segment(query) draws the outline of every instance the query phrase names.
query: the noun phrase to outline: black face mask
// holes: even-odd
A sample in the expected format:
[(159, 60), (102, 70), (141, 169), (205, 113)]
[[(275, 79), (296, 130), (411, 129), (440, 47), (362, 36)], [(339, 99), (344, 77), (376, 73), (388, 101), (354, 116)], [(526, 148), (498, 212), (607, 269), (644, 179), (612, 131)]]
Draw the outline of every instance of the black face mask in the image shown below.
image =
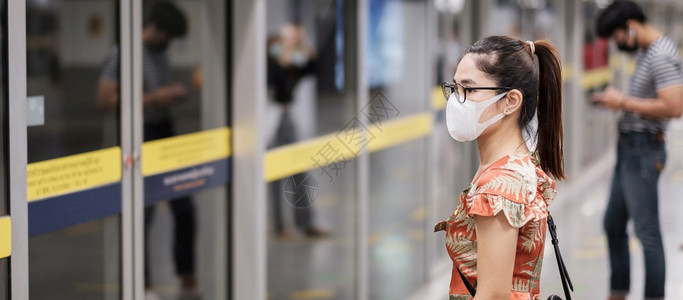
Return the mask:
[(628, 28), (628, 33), (630, 38), (634, 40), (634, 42), (632, 46), (628, 46), (625, 42), (617, 42), (617, 48), (622, 51), (629, 53), (635, 53), (638, 49), (636, 34), (635, 30), (632, 28)]
[(633, 53), (637, 52), (638, 48), (637, 44), (635, 42), (632, 46), (628, 46), (626, 43), (617, 43), (617, 48), (621, 51), (623, 51), (629, 53)]
[(170, 43), (167, 41), (163, 42), (150, 43), (147, 45), (147, 49), (152, 52), (161, 52), (165, 51), (168, 47)]

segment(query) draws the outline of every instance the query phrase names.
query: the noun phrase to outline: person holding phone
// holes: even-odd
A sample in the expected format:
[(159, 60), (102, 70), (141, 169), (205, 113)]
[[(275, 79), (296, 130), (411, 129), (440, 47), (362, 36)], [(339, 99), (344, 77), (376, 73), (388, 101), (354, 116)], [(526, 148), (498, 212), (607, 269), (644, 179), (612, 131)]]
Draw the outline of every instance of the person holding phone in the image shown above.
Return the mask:
[(609, 85), (603, 92), (592, 95), (592, 100), (602, 106), (622, 112), (618, 125), (619, 133), (617, 151), (617, 160), (612, 181), (610, 194), (604, 218), (604, 226), (607, 236), (611, 270), (609, 300), (623, 300), (630, 290), (630, 255), (626, 228), (629, 220), (633, 220), (635, 232), (643, 248), (645, 263), (645, 299), (664, 299), (666, 267), (658, 211), (658, 178), (666, 162), (665, 139), (664, 135), (669, 119), (680, 117), (683, 110), (683, 73), (676, 45), (673, 41), (647, 22), (646, 16), (638, 5), (630, 1), (616, 1), (602, 11), (598, 17), (596, 25), (598, 35), (615, 42), (619, 50), (629, 53), (637, 53), (635, 71), (631, 79), (628, 93), (623, 93)]
[[(171, 107), (187, 99), (188, 91), (186, 85), (172, 80), (172, 68), (168, 55), (168, 48), (172, 42), (185, 36), (188, 30), (188, 22), (184, 12), (172, 1), (157, 1), (152, 4), (147, 12), (142, 31), (143, 81), (143, 137), (145, 142), (171, 137), (176, 135), (171, 111)], [(174, 230), (173, 253), (176, 273), (180, 279), (182, 294), (186, 296), (197, 294), (198, 283), (196, 273), (196, 209), (192, 196), (183, 196), (168, 200), (174, 221)], [(98, 88), (98, 106), (104, 110), (114, 110), (119, 104), (119, 70), (120, 58), (118, 45), (111, 50), (101, 72)], [(146, 204), (144, 223), (145, 237), (144, 252), (146, 299), (155, 299), (159, 298), (151, 291), (150, 252), (150, 230), (158, 204)]]

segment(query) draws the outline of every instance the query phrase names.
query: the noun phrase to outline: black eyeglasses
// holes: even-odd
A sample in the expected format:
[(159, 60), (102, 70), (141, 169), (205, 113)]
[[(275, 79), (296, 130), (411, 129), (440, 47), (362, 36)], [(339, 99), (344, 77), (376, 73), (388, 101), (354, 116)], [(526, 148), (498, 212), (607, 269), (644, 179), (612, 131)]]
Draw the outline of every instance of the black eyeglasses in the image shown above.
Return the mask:
[[(441, 83), (442, 92), (447, 102), (452, 93), (456, 94), (459, 103), (464, 103), (466, 100), (466, 96), (468, 92), (476, 90), (503, 90), (508, 91), (512, 89), (508, 87), (466, 87), (459, 83), (454, 83), (445, 81)], [(462, 99), (462, 101), (459, 100)]]

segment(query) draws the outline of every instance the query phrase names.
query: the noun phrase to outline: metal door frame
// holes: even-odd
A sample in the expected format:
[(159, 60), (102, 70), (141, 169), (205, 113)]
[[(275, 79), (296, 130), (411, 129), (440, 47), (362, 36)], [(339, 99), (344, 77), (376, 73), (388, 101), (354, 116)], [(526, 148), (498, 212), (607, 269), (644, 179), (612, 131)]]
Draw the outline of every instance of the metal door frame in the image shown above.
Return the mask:
[(232, 299), (265, 299), (267, 292), (266, 276), (267, 272), (266, 241), (266, 189), (264, 173), (265, 137), (262, 133), (264, 116), (266, 93), (262, 87), (266, 86), (265, 44), (266, 36), (266, 0), (254, 0), (252, 1), (232, 1), (232, 15), (231, 20), (232, 40), (230, 44), (233, 57), (230, 73), (240, 75), (231, 77), (231, 86), (240, 88), (231, 89), (230, 99), (241, 99), (232, 102), (233, 146), (233, 162), (232, 167), (233, 181), (231, 223), (231, 240), (236, 241), (230, 245), (232, 258), (231, 273)]
[(25, 0), (7, 0), (7, 4), (8, 54), (8, 114), (9, 122), (8, 126), (9, 162), (9, 197), (10, 203), (9, 212), (12, 219), (11, 235), (12, 251), (10, 258), (10, 281), (12, 299), (28, 299), (28, 212), (26, 172), (27, 160), (26, 97), (26, 4)]
[[(144, 142), (143, 129), (144, 124), (143, 105), (143, 43), (142, 36), (144, 16), (143, 7), (143, 1), (125, 0), (120, 0), (121, 12), (120, 36), (122, 45), (121, 58), (121, 145), (123, 154), (123, 209), (122, 213), (123, 279), (123, 299), (144, 299), (145, 289), (145, 278), (144, 274), (145, 262), (144, 250), (145, 244), (145, 189), (144, 185), (145, 179), (142, 168), (142, 151)], [(236, 30), (230, 25), (225, 23), (226, 39), (226, 48), (233, 45), (232, 37), (228, 30)], [(233, 274), (229, 273), (232, 267), (230, 259), (226, 253), (226, 275), (229, 279)], [(231, 59), (227, 56), (226, 73), (229, 79), (231, 72)], [(230, 237), (226, 237), (227, 245), (227, 253), (231, 251), (232, 244)], [(225, 126), (231, 126), (231, 116), (225, 115)], [(229, 105), (234, 96), (227, 93), (225, 101)], [(231, 1), (226, 1), (226, 13), (231, 11)], [(227, 210), (226, 217), (230, 219), (236, 217)], [(223, 186), (227, 189), (233, 185), (232, 180)], [(225, 82), (228, 87), (227, 91), (235, 92), (229, 88), (233, 84)], [(225, 202), (233, 198), (229, 192)], [(233, 168), (236, 163), (233, 157)], [(230, 50), (224, 55), (230, 55)], [(237, 136), (236, 131), (232, 136)], [(230, 169), (231, 174), (235, 173)]]
[(136, 184), (135, 171), (140, 168), (138, 163), (139, 155), (134, 146), (133, 134), (135, 113), (131, 110), (135, 109), (134, 100), (135, 76), (133, 45), (135, 36), (134, 32), (135, 16), (134, 11), (136, 4), (131, 0), (119, 0), (119, 15), (120, 77), (119, 81), (120, 97), (120, 135), (122, 158), (122, 188), (121, 239), (121, 269), (122, 273), (121, 280), (122, 285), (121, 290), (122, 299), (141, 299), (144, 292), (144, 283), (139, 285), (137, 275), (138, 265), (143, 265), (142, 257), (137, 250), (143, 246), (137, 244), (137, 237), (143, 233), (138, 232), (143, 227), (137, 219), (135, 213), (138, 209), (134, 202)]
[[(12, 253), (10, 257), (10, 282), (12, 299), (29, 299), (28, 224), (27, 178), (26, 174), (27, 160), (26, 97), (27, 85), (26, 58), (26, 0), (12, 0), (7, 2), (7, 18), (8, 34), (7, 38), (8, 60), (8, 102), (8, 148), (10, 217), (12, 217), (12, 227), (11, 231)], [(130, 93), (130, 51), (129, 39), (130, 23), (122, 21), (127, 19), (130, 14), (130, 0), (120, 0), (120, 13), (121, 75), (121, 93), (122, 97), (121, 106), (121, 137), (123, 158), (130, 156), (130, 124), (128, 114), (123, 113), (130, 109), (129, 97)], [(132, 263), (130, 239), (126, 236), (131, 234), (132, 228), (129, 221), (130, 209), (130, 195), (130, 173), (125, 170), (122, 174), (122, 187), (124, 195), (122, 199), (122, 248), (123, 294), (124, 299), (132, 299), (129, 292), (133, 283), (129, 274)]]
[[(126, 0), (118, 0), (118, 42), (120, 50), (119, 80), (120, 96), (120, 139), (122, 171), (121, 178), (122, 191), (121, 204), (121, 295), (122, 299), (144, 299), (144, 202), (139, 200), (144, 198), (144, 179), (142, 173), (140, 160), (143, 138), (143, 126), (142, 103), (143, 92), (142, 77), (142, 40), (143, 8), (142, 1)], [(7, 5), (8, 55), (8, 103), (8, 165), (9, 213), (12, 218), (11, 240), (13, 253), (10, 257), (10, 283), (12, 299), (29, 299), (28, 224), (28, 211), (26, 171), (27, 163), (26, 93), (27, 89), (26, 54), (26, 0), (6, 0)], [(234, 45), (229, 40), (227, 45)], [(262, 154), (255, 157), (261, 158)]]

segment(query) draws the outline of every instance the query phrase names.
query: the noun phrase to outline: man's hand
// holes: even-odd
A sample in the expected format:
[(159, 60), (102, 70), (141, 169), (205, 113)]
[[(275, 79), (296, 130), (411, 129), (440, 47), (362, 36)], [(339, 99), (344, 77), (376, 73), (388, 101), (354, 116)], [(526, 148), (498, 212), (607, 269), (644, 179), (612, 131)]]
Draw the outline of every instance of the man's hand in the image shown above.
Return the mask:
[(153, 102), (159, 104), (164, 105), (172, 103), (177, 101), (187, 96), (187, 90), (183, 85), (179, 84), (174, 84), (170, 85), (163, 86), (154, 91)]
[(117, 82), (109, 80), (103, 79), (98, 82), (98, 94), (97, 103), (99, 108), (104, 111), (111, 110), (117, 107), (119, 103), (119, 87)]
[(609, 86), (601, 93), (596, 93), (592, 95), (592, 101), (597, 103), (603, 106), (614, 110), (618, 110), (622, 108), (625, 100), (623, 94), (611, 86)]

